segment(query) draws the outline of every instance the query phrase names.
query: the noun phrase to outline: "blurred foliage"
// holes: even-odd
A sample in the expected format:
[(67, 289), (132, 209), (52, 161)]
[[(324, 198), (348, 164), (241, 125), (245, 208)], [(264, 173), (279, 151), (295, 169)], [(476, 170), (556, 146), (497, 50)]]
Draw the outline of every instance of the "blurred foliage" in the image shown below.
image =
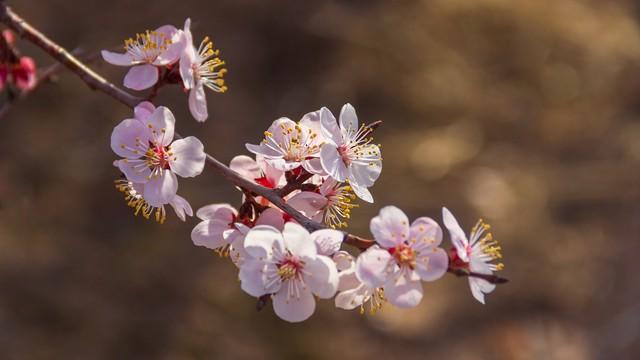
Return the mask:
[[(640, 104), (636, 98), (640, 84), (640, 31), (637, 4), (631, 1), (562, 0), (282, 1), (42, 1), (10, 2), (18, 13), (64, 46), (89, 52), (114, 47), (136, 32), (169, 23), (179, 26), (191, 15), (195, 39), (211, 35), (229, 67), (227, 95), (209, 94), (210, 120), (202, 126), (189, 117), (186, 98), (178, 87), (165, 89), (156, 103), (170, 106), (176, 114), (180, 133), (200, 136), (210, 153), (225, 161), (244, 151), (244, 142), (257, 142), (270, 122), (281, 116), (295, 118), (325, 105), (337, 112), (345, 101), (354, 104), (362, 121), (384, 120), (375, 137), (383, 145), (384, 173), (373, 190), (376, 205), (364, 205), (353, 213), (351, 231), (368, 236), (368, 221), (381, 205), (396, 204), (414, 217), (425, 215), (440, 219), (440, 206), (449, 206), (468, 229), (480, 215), (491, 224), (504, 249), (506, 269), (502, 274), (512, 281), (489, 296), (485, 307), (472, 300), (466, 281), (449, 276), (425, 286), (425, 300), (416, 310), (387, 309), (372, 317), (334, 309), (331, 301), (324, 301), (310, 321), (295, 326), (278, 320), (269, 309), (256, 313), (254, 300), (240, 290), (234, 266), (190, 242), (189, 234), (196, 220), (182, 223), (174, 217), (163, 226), (133, 216), (111, 183), (116, 176), (108, 141), (113, 125), (130, 115), (130, 110), (91, 90), (71, 74), (62, 75), (56, 83), (45, 85), (0, 121), (0, 349), (2, 359), (142, 359), (239, 358), (570, 359), (634, 359), (640, 351), (640, 284), (635, 277), (635, 256), (640, 250)], [(196, 208), (212, 202), (239, 203), (240, 194), (210, 169), (194, 180), (182, 181), (180, 191)], [(52, 63), (42, 50), (21, 42), (19, 47), (43, 66)], [(119, 84), (124, 69), (97, 62), (94, 67)]]

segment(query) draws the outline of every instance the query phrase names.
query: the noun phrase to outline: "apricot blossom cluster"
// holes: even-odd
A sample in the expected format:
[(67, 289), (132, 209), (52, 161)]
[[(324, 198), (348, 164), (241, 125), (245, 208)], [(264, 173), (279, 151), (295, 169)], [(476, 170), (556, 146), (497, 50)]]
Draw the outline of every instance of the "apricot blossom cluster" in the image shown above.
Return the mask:
[[(337, 308), (377, 311), (387, 302), (398, 307), (406, 308), (418, 305), (423, 297), (423, 282), (438, 281), (447, 271), (468, 274), (473, 297), (484, 304), (484, 296), (495, 288), (489, 277), (504, 266), (493, 262), (501, 257), (500, 247), (489, 232), (489, 226), (480, 221), (467, 237), (451, 213), (443, 207), (443, 221), (451, 236), (452, 246), (450, 252), (442, 248), (443, 232), (438, 222), (428, 217), (420, 217), (412, 221), (396, 206), (386, 206), (369, 222), (373, 239), (359, 256), (348, 250), (345, 233), (339, 229), (346, 227), (358, 200), (374, 203), (370, 189), (382, 173), (382, 157), (380, 146), (373, 141), (374, 126), (361, 123), (353, 106), (345, 103), (337, 119), (327, 107), (306, 114), (297, 121), (284, 117), (275, 120), (264, 132), (264, 137), (258, 144), (245, 144), (252, 156), (238, 155), (231, 160), (229, 168), (248, 181), (278, 194), (283, 202), (317, 225), (311, 228), (261, 193), (242, 188), (241, 204), (238, 208), (222, 203), (207, 204), (195, 212), (200, 221), (191, 232), (192, 242), (230, 259), (238, 268), (241, 290), (263, 302), (270, 299), (276, 314), (285, 321), (296, 322), (308, 319), (314, 312), (317, 299), (333, 299)], [(202, 174), (207, 157), (202, 142), (193, 136), (176, 139), (174, 114), (167, 108), (144, 100), (136, 106), (133, 114), (115, 127), (111, 137), (111, 149), (121, 158), (113, 163), (123, 173), (116, 186), (135, 213), (162, 223), (166, 220), (165, 205), (170, 205), (182, 221), (194, 213), (187, 199), (178, 195), (178, 177), (189, 178)], [(188, 18), (182, 31), (170, 25), (138, 34), (124, 43), (124, 53), (102, 52), (104, 59), (112, 64), (131, 67), (124, 79), (124, 86), (134, 90), (157, 89), (166, 83), (180, 83), (187, 92), (190, 112), (197, 121), (205, 121), (208, 116), (204, 87), (220, 93), (227, 90), (223, 80), (224, 63), (207, 37), (196, 47), (192, 42), (191, 23)]]

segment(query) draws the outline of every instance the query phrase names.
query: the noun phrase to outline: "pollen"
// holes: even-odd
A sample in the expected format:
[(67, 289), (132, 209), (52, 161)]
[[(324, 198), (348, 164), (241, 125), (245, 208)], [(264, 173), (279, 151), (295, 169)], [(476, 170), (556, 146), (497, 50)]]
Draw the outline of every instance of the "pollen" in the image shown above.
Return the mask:
[(287, 280), (301, 276), (301, 272), (304, 266), (304, 262), (295, 256), (288, 254), (278, 266), (277, 274), (280, 278), (283, 281)]
[(350, 185), (336, 186), (327, 196), (328, 202), (324, 210), (324, 223), (332, 228), (343, 228), (349, 226), (345, 220), (350, 219), (352, 209), (359, 207), (359, 205), (352, 202), (356, 199), (356, 196), (352, 189)]
[(158, 223), (163, 224), (166, 219), (166, 213), (164, 207), (154, 207), (147, 203), (143, 196), (135, 188), (132, 182), (124, 179), (118, 179), (114, 181), (116, 189), (125, 195), (125, 200), (128, 206), (134, 209), (134, 215), (140, 215), (148, 220), (152, 215)]
[[(486, 257), (490, 261), (502, 259), (501, 247), (498, 242), (489, 231), (491, 226), (483, 221), (483, 219), (480, 219), (472, 229), (470, 236), (473, 239), (477, 239), (474, 246), (479, 246), (481, 251)], [(496, 263), (492, 264), (496, 271), (504, 269), (504, 263)]]
[(227, 72), (224, 61), (219, 57), (220, 51), (214, 48), (213, 43), (207, 35), (202, 41), (196, 51), (196, 60), (192, 67), (193, 72), (196, 79), (202, 82), (203, 85), (216, 92), (223, 93), (229, 90), (225, 84), (224, 76)]
[(363, 302), (360, 306), (360, 314), (364, 315), (367, 313), (365, 308), (365, 304), (368, 304), (369, 309), (368, 313), (373, 316), (378, 312), (382, 310), (384, 304), (387, 300), (385, 297), (383, 288), (375, 288), (369, 296), (365, 298)]
[(124, 48), (128, 53), (132, 55), (134, 59), (151, 63), (172, 44), (171, 39), (167, 38), (166, 34), (155, 31), (146, 30), (145, 32), (136, 34), (135, 38), (129, 38), (124, 41)]

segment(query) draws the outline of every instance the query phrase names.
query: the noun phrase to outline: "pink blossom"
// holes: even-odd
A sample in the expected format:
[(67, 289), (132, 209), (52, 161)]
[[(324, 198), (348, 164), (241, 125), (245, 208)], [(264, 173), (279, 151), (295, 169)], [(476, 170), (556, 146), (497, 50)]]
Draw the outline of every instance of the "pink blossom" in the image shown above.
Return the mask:
[(17, 64), (0, 64), (0, 90), (6, 86), (7, 81), (11, 81), (19, 89), (23, 91), (34, 89), (37, 81), (36, 72), (36, 66), (34, 60), (27, 56), (22, 56)]
[(258, 297), (268, 294), (272, 294), (273, 305), (276, 315), (289, 322), (298, 322), (303, 321), (310, 317), (315, 310), (315, 300), (314, 295), (320, 298), (330, 298), (335, 294), (338, 282), (338, 276), (335, 264), (329, 257), (319, 254), (313, 239), (314, 234), (310, 233), (300, 225), (293, 223), (286, 223), (282, 232), (271, 226), (259, 225), (250, 230), (246, 236), (244, 245), (246, 252), (251, 256), (241, 266), (239, 275), (242, 289), (253, 296)]
[(442, 230), (435, 221), (427, 217), (420, 217), (410, 224), (406, 215), (398, 207), (388, 206), (381, 209), (379, 215), (371, 220), (370, 229), (377, 244), (367, 250), (358, 257), (356, 267), (357, 278), (371, 288), (383, 287), (385, 296), (391, 304), (400, 307), (414, 307), (421, 301), (423, 294), (421, 281), (433, 281), (438, 279), (446, 273), (448, 265), (448, 257), (445, 251), (437, 246), (442, 242)]
[(207, 36), (203, 39), (198, 48), (194, 47), (192, 34), (190, 28), (191, 21), (188, 18), (185, 22), (183, 31), (185, 44), (184, 49), (180, 58), (180, 74), (183, 80), (184, 87), (189, 90), (189, 108), (193, 117), (198, 121), (203, 122), (208, 118), (208, 113), (204, 87), (206, 87), (216, 92), (223, 93), (228, 89), (225, 85), (223, 77), (227, 70), (224, 68), (225, 62), (218, 57), (220, 50), (214, 50), (213, 44)]
[(310, 173), (315, 174), (326, 175), (321, 165), (319, 157), (320, 153), (320, 149), (324, 141), (320, 134), (319, 111), (306, 114), (298, 123), (286, 118), (276, 119), (265, 133), (265, 139), (258, 145), (246, 144), (247, 149), (253, 153), (262, 156), (269, 165), (279, 170), (286, 171), (292, 170), (301, 166)]
[(316, 221), (323, 222), (327, 225), (333, 228), (347, 227), (346, 220), (350, 218), (351, 210), (359, 205), (351, 203), (356, 199), (351, 186), (338, 183), (334, 178), (327, 178), (318, 188), (318, 192), (304, 191), (294, 194), (287, 202), (297, 210), (301, 212), (306, 216)]
[(237, 218), (237, 210), (228, 204), (212, 204), (201, 208), (196, 212), (196, 216), (202, 220), (192, 231), (191, 236), (193, 243), (198, 246), (202, 246), (214, 250), (223, 250), (231, 244), (239, 232), (235, 225)]
[(177, 62), (184, 47), (183, 32), (170, 25), (165, 25), (153, 31), (148, 30), (143, 33), (136, 34), (136, 39), (131, 38), (124, 41), (124, 47), (125, 53), (117, 53), (106, 50), (102, 50), (101, 54), (105, 61), (118, 66), (132, 66), (124, 78), (124, 86), (134, 90), (143, 90), (151, 87), (158, 81), (159, 75), (159, 71), (158, 66), (166, 66)]
[(321, 129), (327, 143), (322, 147), (320, 155), (322, 167), (329, 175), (339, 182), (347, 181), (357, 196), (367, 202), (373, 202), (373, 198), (367, 188), (373, 185), (380, 175), (382, 168), (381, 152), (378, 146), (371, 143), (370, 131), (367, 127), (358, 125), (358, 120), (354, 107), (346, 103), (342, 108), (338, 124), (332, 113), (326, 108), (321, 108)]
[(358, 278), (356, 270), (356, 262), (353, 256), (343, 251), (341, 251), (333, 255), (333, 259), (339, 272), (339, 277), (338, 292), (335, 298), (335, 303), (336, 307), (346, 310), (351, 310), (359, 307), (361, 315), (365, 313), (365, 306), (369, 306), (369, 312), (373, 314), (382, 308), (387, 299), (384, 296), (384, 290), (380, 287), (372, 287)]
[[(486, 224), (480, 219), (472, 229), (468, 238), (453, 215), (448, 209), (443, 207), (443, 221), (449, 232), (455, 251), (452, 258), (452, 266), (462, 268), (472, 272), (483, 274), (493, 274), (494, 271), (502, 270), (505, 266), (501, 263), (491, 263), (495, 260), (502, 259), (501, 248), (490, 232), (489, 233), (490, 226)], [(472, 294), (476, 300), (483, 304), (485, 303), (485, 295), (491, 292), (495, 289), (496, 285), (480, 278), (469, 276), (469, 283)]]
[(173, 141), (175, 120), (170, 110), (165, 107), (154, 107), (150, 102), (144, 102), (135, 107), (135, 118), (124, 120), (114, 128), (111, 138), (111, 148), (115, 153), (124, 158), (116, 162), (119, 168), (130, 182), (144, 184), (144, 197), (149, 204), (156, 207), (169, 202), (176, 194), (178, 187), (176, 174), (182, 177), (194, 177), (200, 174), (203, 170), (206, 157), (202, 143), (195, 137), (188, 137)]

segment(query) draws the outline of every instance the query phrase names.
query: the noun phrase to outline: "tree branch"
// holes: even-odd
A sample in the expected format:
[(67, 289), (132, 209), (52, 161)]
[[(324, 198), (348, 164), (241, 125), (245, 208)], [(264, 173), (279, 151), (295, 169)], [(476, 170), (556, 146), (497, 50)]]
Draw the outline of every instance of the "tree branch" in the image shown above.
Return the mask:
[[(19, 35), (46, 51), (49, 55), (65, 66), (81, 78), (91, 89), (100, 91), (110, 96), (128, 107), (133, 108), (144, 100), (130, 94), (111, 83), (95, 72), (66, 50), (26, 22), (0, 0), (0, 20)], [(328, 227), (309, 219), (285, 202), (278, 191), (267, 188), (246, 179), (212, 156), (207, 154), (206, 161), (209, 166), (220, 172), (222, 176), (237, 186), (257, 194), (265, 198), (292, 217), (303, 226), (310, 231), (327, 228)], [(349, 234), (344, 232), (344, 242), (357, 247), (363, 250), (373, 245), (374, 241)]]
[[(33, 27), (7, 7), (3, 0), (0, 0), (0, 20), (19, 35), (41, 48), (60, 63), (51, 66), (44, 71), (38, 81), (41, 83), (47, 80), (56, 73), (64, 66), (80, 77), (91, 89), (103, 92), (132, 109), (144, 99), (132, 95), (114, 85), (92, 70), (80, 60), (61, 46), (57, 44)], [(283, 197), (302, 186), (312, 175), (304, 174), (280, 189), (269, 189), (243, 177), (209, 154), (206, 154), (206, 163), (217, 171), (225, 178), (235, 185), (247, 192), (254, 193), (267, 199), (276, 206), (288, 214), (309, 231), (313, 231), (327, 228), (326, 225), (313, 221), (286, 203)], [(483, 274), (457, 269), (449, 268), (447, 271), (459, 277), (474, 277), (483, 279), (494, 284), (507, 283), (507, 279), (494, 275)], [(373, 240), (367, 239), (344, 232), (343, 231), (345, 243), (364, 250), (375, 244)], [(371, 133), (383, 122), (375, 121), (367, 126)], [(0, 117), (10, 108), (10, 104), (6, 104), (0, 111)], [(19, 98), (25, 97), (30, 91), (20, 93)], [(176, 133), (177, 138), (181, 136)]]
[(141, 100), (141, 99), (127, 93), (109, 82), (84, 64), (64, 48), (54, 42), (29, 24), (23, 19), (16, 14), (3, 2), (0, 5), (0, 20), (19, 35), (46, 51), (51, 56), (81, 78), (90, 88), (104, 92), (122, 103), (130, 107), (136, 106)]
[(468, 271), (461, 269), (456, 269), (449, 267), (447, 271), (459, 277), (473, 277), (482, 279), (487, 281), (493, 284), (503, 284), (508, 282), (508, 279), (500, 277), (495, 275), (489, 274), (485, 274)]

